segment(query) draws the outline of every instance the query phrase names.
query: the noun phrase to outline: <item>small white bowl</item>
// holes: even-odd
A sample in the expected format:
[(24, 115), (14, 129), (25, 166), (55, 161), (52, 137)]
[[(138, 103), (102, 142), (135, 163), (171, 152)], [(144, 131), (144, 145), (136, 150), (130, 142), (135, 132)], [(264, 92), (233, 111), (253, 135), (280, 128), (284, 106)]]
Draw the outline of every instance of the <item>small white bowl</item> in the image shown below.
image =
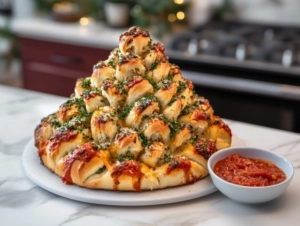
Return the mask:
[[(250, 147), (234, 147), (221, 150), (215, 153), (209, 158), (208, 163), (208, 169), (213, 182), (218, 189), (220, 191), (225, 195), (236, 202), (253, 204), (267, 202), (276, 198), (280, 196), (285, 191), (289, 184), (292, 178), (294, 173), (294, 169), (292, 165), (288, 160), (281, 156), (273, 152), (258, 148)], [(275, 185), (259, 187), (243, 186), (234, 184), (226, 181), (222, 179), (213, 172), (213, 168), (216, 163), (221, 160), (232, 154), (239, 154), (244, 157), (267, 160), (272, 161), (276, 165), (283, 170), (286, 175), (286, 180), (280, 183)]]

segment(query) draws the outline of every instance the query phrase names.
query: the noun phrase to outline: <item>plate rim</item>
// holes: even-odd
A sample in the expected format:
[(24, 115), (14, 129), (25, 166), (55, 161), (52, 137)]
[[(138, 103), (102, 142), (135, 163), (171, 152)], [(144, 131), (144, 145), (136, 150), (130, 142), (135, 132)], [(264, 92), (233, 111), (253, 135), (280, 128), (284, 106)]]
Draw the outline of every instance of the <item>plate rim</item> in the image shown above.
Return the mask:
[[(87, 203), (96, 204), (115, 206), (146, 206), (167, 204), (187, 201), (205, 196), (215, 192), (218, 190), (213, 183), (209, 175), (202, 179), (192, 184), (149, 191), (134, 192), (134, 191), (117, 191), (91, 189), (82, 187), (75, 185), (65, 185), (55, 173), (50, 172), (47, 168), (43, 166), (37, 154), (37, 149), (34, 145), (34, 138), (31, 138), (29, 142), (26, 145), (22, 154), (22, 164), (25, 174), (30, 180), (43, 189), (62, 197)], [(83, 196), (82, 191), (86, 191)]]

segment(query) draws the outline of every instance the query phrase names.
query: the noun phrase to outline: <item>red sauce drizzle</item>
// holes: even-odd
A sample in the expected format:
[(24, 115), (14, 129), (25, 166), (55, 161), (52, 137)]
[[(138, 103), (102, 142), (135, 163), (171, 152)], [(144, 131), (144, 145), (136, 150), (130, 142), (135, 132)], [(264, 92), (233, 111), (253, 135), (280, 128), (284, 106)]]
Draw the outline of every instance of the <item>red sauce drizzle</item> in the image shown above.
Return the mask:
[(190, 79), (186, 79), (185, 77), (184, 81), (188, 88), (188, 89), (192, 90), (194, 87), (194, 86)]
[(228, 182), (244, 186), (254, 186), (252, 187), (261, 186), (267, 186), (277, 184), (285, 180), (286, 176), (284, 172), (278, 167), (274, 164), (272, 162), (259, 159), (255, 159), (243, 157), (238, 154), (234, 154), (229, 156), (224, 159), (217, 162), (213, 169), (214, 172), (220, 177)]
[(209, 101), (203, 97), (201, 97), (197, 99), (196, 102), (197, 102), (201, 105), (204, 105), (208, 107), (206, 108), (210, 108), (211, 107)]
[(85, 163), (90, 161), (96, 154), (97, 152), (93, 143), (86, 143), (75, 149), (73, 153), (70, 157), (65, 160), (64, 165), (65, 163), (65, 168), (64, 173), (62, 177), (62, 181), (67, 184), (72, 184), (73, 182), (71, 176), (71, 170), (73, 163), (77, 160)]
[(128, 90), (134, 86), (135, 85), (143, 81), (143, 78), (139, 77), (135, 77), (137, 78), (133, 78), (129, 80), (127, 86), (126, 85), (127, 89)]
[(41, 140), (43, 141), (40, 141), (40, 147), (42, 147), (38, 150), (38, 154), (40, 158), (46, 151), (46, 148), (49, 142), (50, 141), (45, 140)]
[(158, 42), (156, 43), (154, 43), (151, 49), (156, 51), (157, 52), (164, 52), (165, 50), (165, 49), (164, 45)]
[(113, 81), (111, 80), (105, 80), (104, 82), (103, 80), (102, 86), (105, 91), (106, 91), (110, 88), (113, 87)]
[(93, 124), (96, 126), (94, 127), (101, 128), (101, 124), (103, 124), (107, 123), (107, 119), (105, 120), (103, 115), (99, 116), (101, 117), (96, 118), (93, 120)]
[(202, 138), (196, 142), (194, 146), (196, 146), (195, 147), (194, 151), (200, 155), (202, 155), (205, 159), (209, 159), (210, 156), (216, 152), (216, 146), (215, 142), (213, 142), (204, 138)]
[(143, 175), (143, 174), (140, 169), (141, 167), (139, 163), (134, 160), (126, 160), (121, 162), (120, 161), (120, 165), (115, 165), (112, 170), (111, 176), (113, 177), (114, 183), (114, 190), (118, 190), (118, 184), (120, 184), (119, 180), (118, 180), (121, 175), (126, 175), (132, 177), (133, 185), (133, 186), (136, 191), (140, 191), (141, 186), (140, 182)]
[(201, 120), (207, 120), (209, 119), (209, 115), (205, 113), (202, 109), (197, 109), (194, 114), (194, 119), (198, 121)]
[(93, 92), (84, 92), (83, 95), (84, 99), (87, 100), (88, 100), (95, 97), (99, 95), (97, 92), (95, 92), (91, 91)]
[(170, 75), (174, 75), (181, 72), (180, 71), (179, 69), (181, 68), (177, 65), (172, 65), (170, 71), (169, 75), (170, 73)]
[(191, 164), (189, 160), (185, 158), (183, 158), (179, 156), (175, 156), (168, 165), (167, 172), (165, 173), (170, 174), (173, 170), (177, 169), (181, 169), (183, 170), (185, 175), (185, 179), (186, 183), (190, 183), (191, 182), (190, 179), (189, 174), (191, 166)]
[(50, 141), (49, 151), (53, 152), (57, 150), (58, 146), (63, 142), (67, 142), (73, 139), (77, 136), (78, 132), (76, 131), (69, 130), (59, 131), (59, 130), (49, 139)]
[(119, 41), (125, 36), (129, 36), (136, 37), (140, 35), (142, 35), (144, 37), (149, 37), (149, 33), (146, 31), (135, 26), (136, 27), (132, 27), (129, 31), (127, 31), (120, 35), (119, 40)]
[(119, 59), (118, 65), (124, 64), (129, 62), (133, 59), (137, 59), (138, 57), (132, 53), (128, 53), (130, 54), (125, 55), (127, 56), (121, 55), (120, 60)]

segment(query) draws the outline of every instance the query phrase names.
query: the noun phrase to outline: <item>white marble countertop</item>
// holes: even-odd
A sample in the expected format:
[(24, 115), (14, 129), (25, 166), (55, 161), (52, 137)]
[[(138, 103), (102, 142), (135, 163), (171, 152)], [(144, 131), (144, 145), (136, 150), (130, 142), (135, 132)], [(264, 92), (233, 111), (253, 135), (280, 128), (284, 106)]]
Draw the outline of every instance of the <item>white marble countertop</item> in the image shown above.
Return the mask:
[(107, 206), (84, 203), (67, 199), (53, 194), (37, 186), (24, 174), (21, 162), (22, 153), (26, 144), (33, 136), (33, 130), (42, 117), (56, 110), (65, 98), (35, 92), (12, 88), (0, 85), (0, 104), (1, 108), (0, 115), (0, 219), (0, 225), (62, 225), (66, 226), (77, 225), (193, 225), (299, 225), (300, 217), (299, 213), (300, 199), (300, 134), (282, 131), (243, 123), (227, 120), (234, 134), (238, 136), (239, 141), (248, 146), (255, 146), (271, 150), (284, 156), (292, 162), (295, 168), (295, 175), (290, 185), (284, 194), (275, 200), (268, 203), (257, 205), (248, 205), (235, 203), (219, 192), (214, 193), (207, 196), (184, 202), (155, 206), (133, 207)]

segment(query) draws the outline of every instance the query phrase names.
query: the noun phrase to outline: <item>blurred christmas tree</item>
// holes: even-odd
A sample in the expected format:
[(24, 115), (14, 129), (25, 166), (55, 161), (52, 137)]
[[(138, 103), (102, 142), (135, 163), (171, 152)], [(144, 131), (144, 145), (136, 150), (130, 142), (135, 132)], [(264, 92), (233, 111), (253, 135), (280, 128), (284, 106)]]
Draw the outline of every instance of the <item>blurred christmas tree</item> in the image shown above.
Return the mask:
[(161, 38), (165, 33), (169, 32), (174, 24), (182, 24), (186, 23), (186, 18), (185, 13), (188, 6), (188, 3), (183, 0), (137, 0), (134, 6), (131, 11), (131, 15), (133, 18), (133, 23), (134, 25), (149, 29), (150, 28), (156, 37)]
[(94, 17), (96, 20), (99, 16), (99, 10), (101, 7), (101, 5), (104, 0), (34, 0), (37, 8), (37, 11), (44, 13), (49, 14), (51, 13), (55, 4), (64, 3), (70, 3), (72, 4), (81, 10), (83, 15), (88, 16)]

